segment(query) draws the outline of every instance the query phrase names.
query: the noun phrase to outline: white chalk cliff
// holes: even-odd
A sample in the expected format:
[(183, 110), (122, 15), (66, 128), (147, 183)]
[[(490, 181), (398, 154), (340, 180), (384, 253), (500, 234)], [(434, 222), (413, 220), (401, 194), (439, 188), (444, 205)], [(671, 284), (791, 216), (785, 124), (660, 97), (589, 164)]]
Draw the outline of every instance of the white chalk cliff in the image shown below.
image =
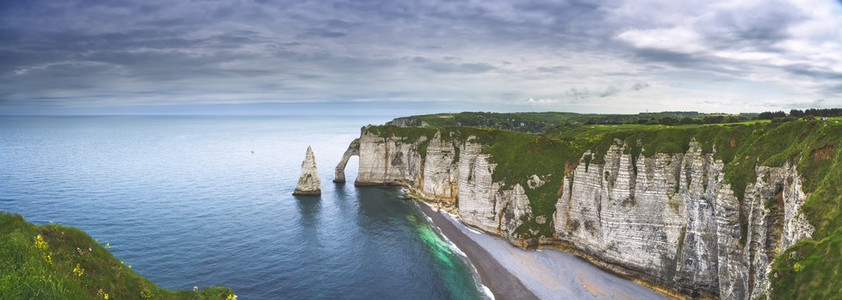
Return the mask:
[[(544, 174), (533, 174), (526, 187), (516, 184), (507, 188), (491, 179), (496, 167), (472, 136), (466, 139), (442, 139), (440, 132), (428, 141), (426, 135), (413, 140), (397, 136), (383, 136), (363, 128), (360, 138), (352, 143), (345, 155), (359, 154), (358, 185), (385, 184), (407, 186), (414, 193), (460, 216), (465, 223), (501, 236), (518, 246), (565, 245), (581, 256), (612, 270), (662, 286), (685, 295), (719, 297), (725, 299), (752, 299), (769, 291), (769, 265), (780, 252), (796, 242), (811, 236), (813, 228), (799, 211), (806, 198), (798, 171), (790, 162), (778, 167), (756, 166), (757, 180), (746, 188), (743, 202), (737, 199), (723, 173), (723, 162), (714, 158), (714, 153), (705, 153), (693, 139), (685, 153), (656, 153), (650, 157), (623, 152), (626, 143), (616, 139), (599, 164), (590, 162), (596, 153), (586, 152), (575, 166), (564, 177), (552, 218), (533, 215), (526, 191), (543, 185)], [(552, 236), (528, 237), (514, 231), (526, 221), (552, 227)], [(764, 205), (771, 198), (778, 199), (777, 205)]]
[(301, 167), (301, 173), (293, 195), (321, 195), (320, 180), (318, 173), (314, 155), (310, 146), (307, 147), (306, 155)]

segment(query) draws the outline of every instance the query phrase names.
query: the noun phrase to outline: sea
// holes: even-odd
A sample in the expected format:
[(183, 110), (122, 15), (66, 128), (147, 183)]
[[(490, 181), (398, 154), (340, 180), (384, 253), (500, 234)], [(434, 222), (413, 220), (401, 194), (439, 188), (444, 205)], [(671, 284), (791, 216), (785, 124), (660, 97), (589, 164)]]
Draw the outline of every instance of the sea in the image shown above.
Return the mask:
[[(353, 156), (346, 168), (347, 184), (332, 183), (335, 167), (349, 143), (359, 135), (361, 126), (384, 123), (391, 118), (380, 116), (284, 116), (278, 117), (186, 116), (89, 116), (85, 117), (0, 117), (0, 210), (18, 213), (34, 224), (57, 223), (80, 228), (140, 274), (166, 289), (189, 289), (219, 284), (233, 288), (239, 299), (480, 299), (485, 297), (468, 260), (430, 225), (414, 203), (403, 199), (399, 190), (393, 187), (354, 187), (359, 159)], [(292, 196), (307, 146), (312, 146), (321, 180), (322, 196)]]

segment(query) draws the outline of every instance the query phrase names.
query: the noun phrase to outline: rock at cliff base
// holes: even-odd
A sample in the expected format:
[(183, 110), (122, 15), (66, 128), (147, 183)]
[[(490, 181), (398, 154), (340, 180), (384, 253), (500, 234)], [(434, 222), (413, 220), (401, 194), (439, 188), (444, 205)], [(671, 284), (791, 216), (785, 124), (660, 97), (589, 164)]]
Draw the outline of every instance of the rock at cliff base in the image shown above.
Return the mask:
[(320, 180), (317, 169), (314, 155), (310, 146), (308, 146), (305, 159), (302, 163), (300, 176), (293, 195), (321, 195), (320, 184)]

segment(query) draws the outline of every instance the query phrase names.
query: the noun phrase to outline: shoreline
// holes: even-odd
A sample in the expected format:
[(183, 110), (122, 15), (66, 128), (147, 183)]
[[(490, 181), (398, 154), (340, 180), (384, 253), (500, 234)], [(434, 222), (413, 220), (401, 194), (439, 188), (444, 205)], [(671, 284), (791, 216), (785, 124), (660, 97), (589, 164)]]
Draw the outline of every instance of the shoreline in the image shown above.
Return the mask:
[(441, 210), (437, 210), (428, 203), (415, 199), (414, 201), (419, 208), (446, 237), (464, 252), (476, 270), (482, 283), (499, 299), (670, 299), (658, 291), (618, 274), (603, 269), (573, 254), (555, 249), (543, 248), (536, 251), (524, 250), (499, 237), (471, 227)]
[(435, 211), (428, 205), (422, 202), (416, 201), (417, 207), (432, 221), (433, 225), (465, 254), (479, 275), (482, 284), (490, 290), (496, 299), (540, 299), (485, 249), (465, 234), (451, 222), (439, 211)]

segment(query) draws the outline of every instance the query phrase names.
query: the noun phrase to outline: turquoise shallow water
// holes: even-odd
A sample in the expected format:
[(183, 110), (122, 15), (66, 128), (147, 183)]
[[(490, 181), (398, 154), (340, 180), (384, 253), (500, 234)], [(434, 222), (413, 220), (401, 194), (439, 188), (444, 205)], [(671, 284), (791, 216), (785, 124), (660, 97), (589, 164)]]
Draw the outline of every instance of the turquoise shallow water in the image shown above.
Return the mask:
[[(414, 204), (403, 200), (395, 189), (382, 187), (354, 187), (358, 159), (353, 158), (346, 169), (349, 184), (332, 184), (333, 169), (350, 141), (359, 135), (359, 127), (369, 123), (383, 123), (389, 118), (307, 117), (103, 117), (15, 118), (0, 118), (0, 210), (20, 213), (34, 223), (56, 222), (79, 227), (103, 244), (110, 243), (112, 253), (143, 275), (167, 289), (190, 289), (194, 286), (221, 285), (232, 287), (241, 299), (468, 299), (481, 297), (469, 267), (426, 222)], [(307, 145), (313, 145), (324, 193), (319, 197), (295, 197), (291, 195)]]

